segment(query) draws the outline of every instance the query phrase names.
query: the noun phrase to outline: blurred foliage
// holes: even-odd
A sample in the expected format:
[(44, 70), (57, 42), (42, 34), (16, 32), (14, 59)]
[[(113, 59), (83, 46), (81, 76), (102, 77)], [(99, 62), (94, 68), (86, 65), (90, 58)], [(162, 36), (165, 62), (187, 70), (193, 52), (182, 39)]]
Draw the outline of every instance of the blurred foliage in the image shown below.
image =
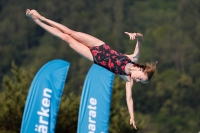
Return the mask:
[[(0, 79), (2, 86), (0, 89), (0, 108), (1, 112), (0, 117), (0, 132), (5, 133), (10, 133), (19, 132), (23, 110), (27, 93), (32, 79), (35, 72), (28, 69), (33, 68), (37, 70), (44, 64), (49, 61), (55, 59), (64, 59), (71, 63), (70, 69), (67, 78), (67, 83), (64, 90), (59, 112), (56, 132), (76, 132), (79, 101), (85, 76), (92, 63), (87, 61), (71, 50), (66, 43), (51, 35), (25, 17), (26, 8), (35, 9), (39, 11), (42, 15), (65, 25), (72, 29), (93, 35), (104, 41), (117, 51), (128, 54), (133, 52), (135, 41), (129, 41), (129, 38), (123, 33), (126, 31), (143, 33), (144, 37), (143, 46), (141, 53), (141, 63), (158, 60), (158, 70), (150, 83), (145, 85), (136, 83), (133, 88), (133, 95), (135, 106), (135, 111), (136, 123), (139, 129), (136, 131), (129, 124), (129, 116), (125, 98), (125, 86), (123, 81), (116, 75), (113, 91), (109, 133), (116, 133), (127, 132), (150, 133), (177, 133), (200, 132), (200, 108), (199, 104), (200, 98), (200, 75), (200, 47), (199, 43), (200, 33), (200, 0), (194, 0), (126, 0), (109, 1), (103, 0), (89, 0), (85, 1), (79, 0), (56, 1), (50, 0), (36, 1), (30, 0), (0, 0)], [(67, 108), (68, 102), (73, 103)]]
[(0, 111), (1, 109), (0, 118), (0, 130), (1, 132), (10, 133), (18, 133), (20, 132), (21, 122), (25, 104), (28, 89), (30, 85), (32, 79), (34, 75), (34, 70), (32, 69), (28, 71), (25, 70), (16, 66), (14, 62), (13, 61), (11, 71), (12, 75), (8, 76), (5, 75), (3, 79), (2, 86), (4, 88), (3, 92), (0, 93)]

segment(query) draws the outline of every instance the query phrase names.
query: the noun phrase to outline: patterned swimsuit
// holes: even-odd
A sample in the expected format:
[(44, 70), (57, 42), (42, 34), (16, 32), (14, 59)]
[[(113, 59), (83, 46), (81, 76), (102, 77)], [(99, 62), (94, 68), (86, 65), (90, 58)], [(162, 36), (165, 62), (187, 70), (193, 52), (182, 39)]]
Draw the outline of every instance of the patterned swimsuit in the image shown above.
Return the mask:
[(125, 66), (129, 63), (133, 64), (135, 63), (131, 61), (129, 57), (128, 57), (124, 54), (122, 54), (110, 48), (111, 47), (106, 44), (105, 44), (98, 46), (94, 46), (90, 48), (90, 50), (92, 54), (94, 59), (94, 63), (101, 66), (114, 73), (115, 74), (124, 75), (128, 75), (125, 71)]

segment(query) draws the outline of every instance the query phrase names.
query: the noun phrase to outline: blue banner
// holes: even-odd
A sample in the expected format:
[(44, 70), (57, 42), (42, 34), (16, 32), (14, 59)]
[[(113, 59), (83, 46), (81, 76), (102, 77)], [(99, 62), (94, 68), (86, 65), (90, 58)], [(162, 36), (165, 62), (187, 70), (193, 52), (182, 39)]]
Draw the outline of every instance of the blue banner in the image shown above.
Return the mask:
[(61, 98), (66, 78), (68, 70), (70, 65), (68, 62), (61, 60), (53, 60), (44, 65), (38, 72), (34, 78), (30, 88), (28, 96), (26, 101), (26, 105), (24, 111), (21, 129), (21, 133), (54, 133), (55, 129), (55, 126)]
[(91, 68), (87, 75), (84, 85), (82, 93), (80, 106), (79, 110), (78, 127), (78, 133), (107, 133), (108, 131), (109, 122), (110, 110), (110, 106), (112, 91), (112, 87), (114, 78), (114, 74), (106, 69), (95, 64), (91, 67)]

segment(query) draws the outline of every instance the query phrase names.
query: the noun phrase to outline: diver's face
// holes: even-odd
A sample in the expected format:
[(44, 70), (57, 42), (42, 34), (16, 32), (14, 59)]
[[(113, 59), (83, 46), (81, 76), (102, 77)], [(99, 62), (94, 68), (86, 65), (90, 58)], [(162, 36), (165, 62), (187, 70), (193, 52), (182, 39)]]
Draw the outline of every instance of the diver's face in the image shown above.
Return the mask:
[(142, 71), (138, 70), (139, 71), (132, 71), (131, 76), (131, 77), (134, 81), (144, 83), (144, 84), (148, 82), (148, 78), (146, 74)]

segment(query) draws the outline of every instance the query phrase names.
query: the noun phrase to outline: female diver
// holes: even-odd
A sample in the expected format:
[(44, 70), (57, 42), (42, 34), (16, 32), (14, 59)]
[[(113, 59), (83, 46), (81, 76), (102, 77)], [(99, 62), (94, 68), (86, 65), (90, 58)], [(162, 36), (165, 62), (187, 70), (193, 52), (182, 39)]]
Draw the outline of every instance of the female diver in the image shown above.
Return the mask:
[(67, 27), (63, 25), (46, 18), (42, 16), (35, 10), (31, 10), (27, 9), (26, 12), (27, 17), (31, 18), (34, 22), (47, 31), (57, 37), (63, 40), (68, 43), (71, 48), (83, 56), (96, 64), (101, 66), (114, 73), (114, 74), (118, 74), (121, 77), (126, 81), (126, 99), (128, 108), (130, 115), (130, 125), (131, 123), (136, 130), (136, 126), (134, 118), (134, 108), (132, 96), (132, 88), (134, 81), (143, 83), (147, 83), (152, 77), (156, 69), (156, 63), (147, 63), (144, 65), (140, 65), (137, 63), (139, 59), (140, 51), (140, 50), (142, 43), (143, 35), (139, 33), (133, 33), (125, 32), (125, 34), (129, 35), (131, 41), (132, 40), (137, 39), (137, 42), (135, 48), (134, 53), (130, 55), (122, 54), (112, 49), (104, 42), (90, 35), (72, 30)]

